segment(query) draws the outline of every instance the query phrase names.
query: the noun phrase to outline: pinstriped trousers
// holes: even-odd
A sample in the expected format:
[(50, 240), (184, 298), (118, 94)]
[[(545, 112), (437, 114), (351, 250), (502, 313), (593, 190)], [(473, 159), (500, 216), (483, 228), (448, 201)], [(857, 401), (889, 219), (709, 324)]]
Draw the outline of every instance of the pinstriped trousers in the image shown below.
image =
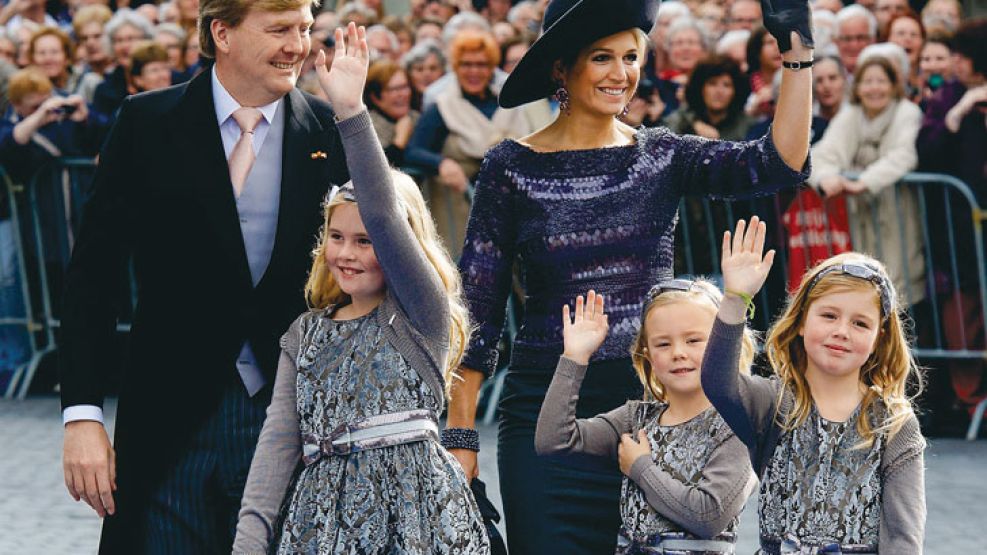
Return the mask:
[(180, 554), (231, 553), (240, 503), (251, 462), (270, 399), (270, 387), (265, 387), (251, 399), (241, 382), (237, 380), (226, 389), (216, 412), (206, 421), (160, 486), (152, 494), (145, 522), (146, 532), (144, 554)]

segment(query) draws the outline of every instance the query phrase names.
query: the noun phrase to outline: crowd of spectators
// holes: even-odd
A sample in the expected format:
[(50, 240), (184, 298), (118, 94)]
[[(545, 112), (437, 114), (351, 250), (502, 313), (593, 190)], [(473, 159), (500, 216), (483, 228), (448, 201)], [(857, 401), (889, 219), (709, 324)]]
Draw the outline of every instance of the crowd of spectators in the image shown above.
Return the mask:
[[(917, 170), (951, 174), (967, 184), (982, 204), (987, 200), (987, 4), (982, 0), (868, 0), (844, 6), (843, 0), (811, 0), (815, 44), (812, 184), (822, 197), (846, 196), (858, 249), (879, 249), (909, 303), (919, 309), (933, 296), (965, 299), (955, 314), (942, 313), (948, 336), (972, 348), (983, 348), (983, 324), (977, 295), (949, 275), (927, 279), (926, 241), (915, 224), (898, 231), (899, 221), (919, 222), (917, 191), (896, 195), (894, 184), (906, 173)], [(486, 150), (504, 138), (519, 138), (550, 122), (560, 102), (555, 98), (508, 110), (498, 108), (497, 95), (502, 83), (537, 37), (547, 0), (323, 0), (311, 30), (313, 50), (298, 85), (311, 94), (322, 95), (312, 66), (319, 49), (333, 55), (333, 30), (352, 21), (365, 26), (373, 57), (364, 98), (390, 162), (419, 177), (447, 247), (458, 253), (470, 207), (468, 189)], [(15, 180), (24, 182), (48, 160), (62, 156), (95, 156), (125, 97), (188, 81), (208, 65), (198, 54), (197, 0), (9, 0), (0, 12), (0, 163)], [(637, 95), (622, 117), (631, 125), (666, 126), (678, 133), (733, 140), (756, 138), (769, 130), (782, 71), (777, 41), (761, 25), (761, 4), (756, 0), (667, 0), (662, 2)], [(0, 250), (0, 288), (17, 282), (8, 252)], [(968, 378), (961, 401), (968, 404), (984, 393), (978, 378)], [(0, 346), (0, 370), (15, 364), (20, 351)], [(951, 318), (963, 332), (949, 332)], [(0, 205), (0, 224), (10, 211)]]

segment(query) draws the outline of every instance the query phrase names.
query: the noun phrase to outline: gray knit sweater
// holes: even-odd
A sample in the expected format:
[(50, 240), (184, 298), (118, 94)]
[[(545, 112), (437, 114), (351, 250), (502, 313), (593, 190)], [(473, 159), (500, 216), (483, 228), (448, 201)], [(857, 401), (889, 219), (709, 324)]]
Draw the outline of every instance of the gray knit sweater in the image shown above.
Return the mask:
[[(679, 525), (685, 531), (701, 538), (711, 538), (724, 531), (740, 512), (757, 481), (745, 460), (745, 447), (731, 434), (713, 449), (697, 483), (686, 483), (677, 479), (648, 456), (644, 454), (634, 462), (628, 476), (644, 493), (648, 503), (661, 515)], [(580, 453), (601, 458), (612, 468), (618, 458), (618, 447), (622, 434), (637, 434), (639, 427), (635, 425), (634, 415), (642, 401), (629, 401), (613, 411), (586, 419), (577, 419), (575, 415), (580, 389), (587, 367), (561, 356), (540, 412), (535, 435), (535, 448), (539, 455), (563, 455)]]
[[(775, 455), (783, 432), (776, 420), (780, 384), (779, 380), (739, 374), (736, 370), (741, 350), (743, 324), (728, 325), (717, 318), (708, 341), (702, 369), (703, 388), (707, 396), (737, 435), (747, 446), (753, 467), (761, 478)], [(923, 455), (925, 444), (916, 419), (913, 415), (896, 434), (884, 442), (879, 465), (881, 497), (878, 548), (880, 553), (914, 555), (922, 552), (926, 514)], [(784, 395), (780, 412), (786, 413), (791, 404), (791, 396)], [(793, 487), (811, 487), (812, 476), (805, 476), (806, 482)]]
[[(435, 398), (444, 399), (442, 371), (448, 350), (449, 312), (445, 289), (438, 275), (418, 244), (393, 186), (386, 159), (375, 135), (369, 115), (364, 112), (336, 124), (342, 139), (362, 221), (372, 241), (387, 284), (387, 295), (379, 308), (377, 317), (388, 340), (434, 390)], [(271, 401), (245, 487), (233, 549), (234, 553), (264, 553), (275, 532), (274, 525), (293, 472), (301, 460), (301, 442), (296, 404), (296, 360), (300, 340), (299, 317), (282, 338), (282, 349)]]

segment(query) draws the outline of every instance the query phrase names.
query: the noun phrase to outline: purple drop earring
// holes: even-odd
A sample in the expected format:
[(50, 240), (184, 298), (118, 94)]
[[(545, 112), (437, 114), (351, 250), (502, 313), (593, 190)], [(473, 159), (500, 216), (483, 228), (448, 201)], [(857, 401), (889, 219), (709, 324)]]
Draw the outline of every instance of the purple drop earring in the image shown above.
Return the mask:
[(566, 88), (561, 84), (555, 92), (555, 97), (559, 103), (560, 111), (568, 115), (570, 113), (569, 98), (569, 94)]

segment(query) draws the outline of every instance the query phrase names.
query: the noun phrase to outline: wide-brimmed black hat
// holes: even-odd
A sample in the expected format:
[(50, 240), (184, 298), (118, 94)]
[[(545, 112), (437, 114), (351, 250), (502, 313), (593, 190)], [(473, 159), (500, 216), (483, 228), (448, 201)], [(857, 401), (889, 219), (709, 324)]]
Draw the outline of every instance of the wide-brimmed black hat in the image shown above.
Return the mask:
[(656, 20), (660, 0), (552, 0), (547, 7), (543, 20), (542, 33), (518, 63), (503, 86), (499, 96), (500, 107), (511, 108), (550, 96), (558, 87), (551, 76), (554, 62), (568, 54), (572, 54), (597, 40), (622, 31), (637, 28), (649, 33)]

